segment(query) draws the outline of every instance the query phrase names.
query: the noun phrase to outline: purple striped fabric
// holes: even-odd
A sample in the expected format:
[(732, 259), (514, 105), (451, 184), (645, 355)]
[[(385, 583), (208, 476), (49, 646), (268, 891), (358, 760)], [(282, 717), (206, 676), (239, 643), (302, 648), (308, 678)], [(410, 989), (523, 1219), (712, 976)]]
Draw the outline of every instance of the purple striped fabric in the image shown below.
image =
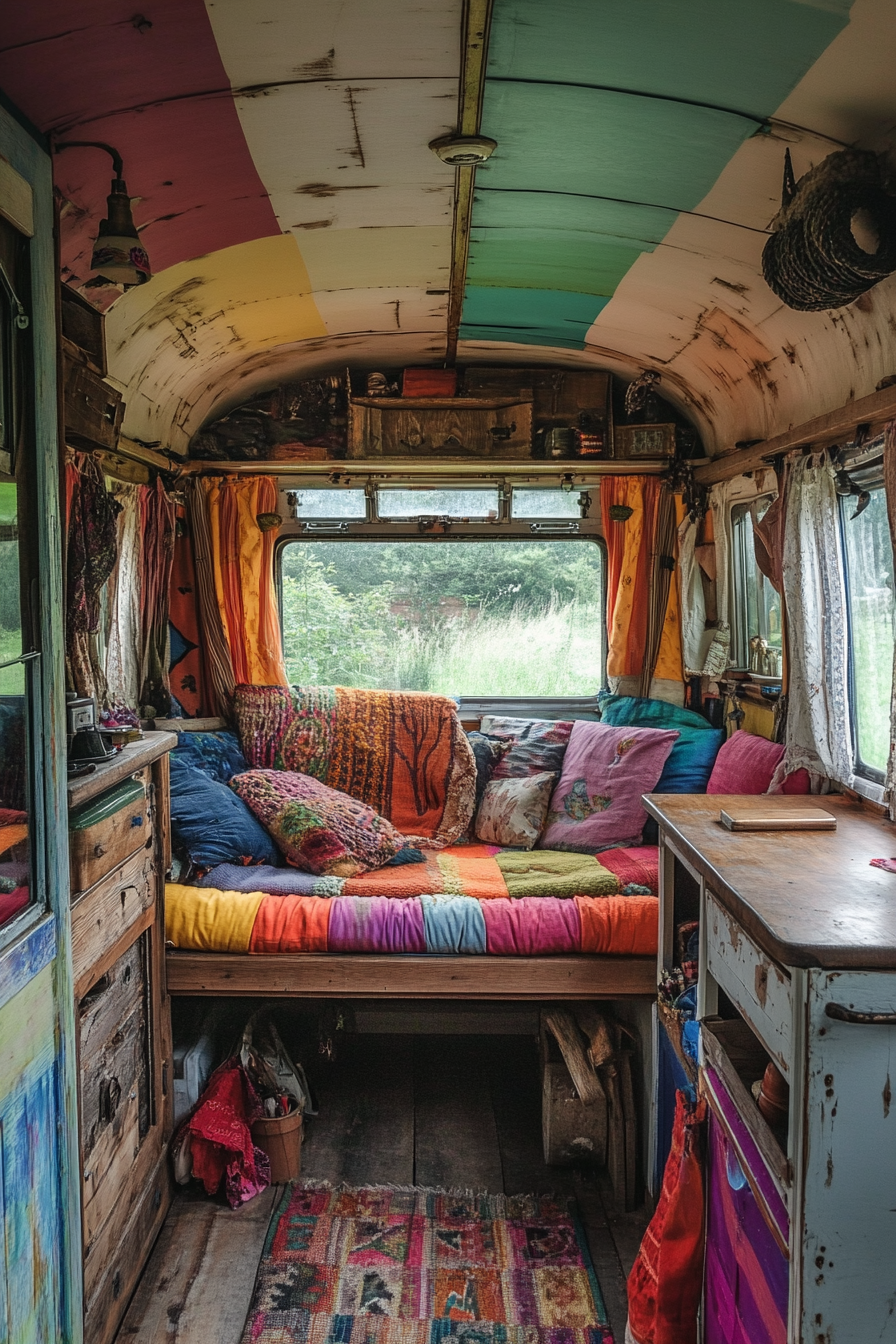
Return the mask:
[(328, 948), (331, 953), (426, 953), (426, 943), (422, 903), (418, 898), (396, 899), (381, 897), (341, 897), (333, 899), (329, 925)]
[(704, 1284), (704, 1344), (785, 1344), (788, 1303), (788, 1263), (769, 1229), (749, 1185), (741, 1173), (735, 1154), (716, 1118), (711, 1113), (708, 1171), (708, 1202), (707, 1247)]
[(769, 1215), (776, 1225), (782, 1243), (787, 1245), (789, 1237), (789, 1215), (775, 1180), (766, 1166), (759, 1149), (748, 1128), (741, 1118), (720, 1077), (710, 1065), (704, 1063), (704, 1073), (723, 1117), (750, 1167), (750, 1172), (764, 1201)]
[(581, 949), (581, 922), (576, 901), (553, 898), (530, 898), (496, 899), (481, 902), (486, 929), (487, 953), (494, 955), (546, 955), (575, 953)]

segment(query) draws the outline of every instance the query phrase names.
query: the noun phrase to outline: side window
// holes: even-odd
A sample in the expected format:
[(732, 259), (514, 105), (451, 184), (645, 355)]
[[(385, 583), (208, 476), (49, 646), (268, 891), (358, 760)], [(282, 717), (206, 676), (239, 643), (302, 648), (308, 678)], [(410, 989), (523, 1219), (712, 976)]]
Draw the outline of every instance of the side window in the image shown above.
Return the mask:
[(890, 734), (890, 703), (896, 620), (893, 555), (888, 525), (885, 490), (879, 486), (869, 491), (869, 503), (860, 513), (854, 513), (854, 500), (842, 500), (842, 521), (850, 630), (850, 673), (856, 773), (882, 782), (886, 768)]
[(30, 335), (23, 301), (26, 297), (27, 247), (24, 239), (5, 221), (0, 218), (0, 943), (14, 918), (37, 896), (33, 861), (36, 818), (33, 797), (33, 726), (39, 717), (35, 699), (39, 685), (38, 661), (29, 630), (27, 592), (30, 563), (27, 507), (29, 470), (33, 453), (30, 422), (26, 410), (27, 367), (30, 351)]
[(760, 496), (752, 505), (742, 504), (734, 507), (731, 514), (734, 615), (732, 634), (732, 658), (734, 665), (761, 676), (780, 677), (782, 672), (782, 598), (756, 564), (753, 519), (761, 520), (773, 501), (773, 495)]

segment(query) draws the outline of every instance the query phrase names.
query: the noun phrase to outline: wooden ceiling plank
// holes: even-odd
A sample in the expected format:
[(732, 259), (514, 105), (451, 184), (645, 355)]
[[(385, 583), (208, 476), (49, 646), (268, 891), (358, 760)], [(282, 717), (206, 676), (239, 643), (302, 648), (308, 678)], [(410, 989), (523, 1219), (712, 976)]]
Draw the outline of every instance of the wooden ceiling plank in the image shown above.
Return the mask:
[[(480, 130), (493, 0), (464, 0), (462, 62), (459, 88), (458, 133), (465, 136), (477, 135)], [(449, 284), (447, 334), (445, 363), (450, 366), (456, 362), (458, 339), (465, 290), (476, 167), (464, 166), (456, 169), (454, 222), (452, 236), (451, 274)]]
[(736, 450), (716, 458), (711, 462), (696, 468), (693, 476), (701, 485), (712, 485), (763, 466), (776, 456), (812, 446), (817, 448), (851, 441), (858, 425), (869, 425), (872, 431), (878, 431), (890, 420), (896, 418), (896, 385), (890, 385), (860, 399), (850, 401), (840, 407), (747, 448)]

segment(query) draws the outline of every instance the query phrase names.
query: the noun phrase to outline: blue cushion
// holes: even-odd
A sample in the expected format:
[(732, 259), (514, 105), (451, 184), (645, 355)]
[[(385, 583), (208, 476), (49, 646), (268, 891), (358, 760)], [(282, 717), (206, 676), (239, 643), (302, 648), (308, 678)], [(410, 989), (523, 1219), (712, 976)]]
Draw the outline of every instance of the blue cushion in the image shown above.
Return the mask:
[(724, 739), (724, 730), (713, 728), (701, 715), (661, 700), (605, 694), (600, 697), (601, 716), (603, 721), (615, 726), (633, 726), (677, 730), (680, 735), (674, 745), (654, 790), (658, 793), (704, 793), (717, 755)]
[(173, 752), (170, 763), (172, 834), (177, 845), (199, 869), (224, 863), (276, 864), (283, 863), (274, 842), (245, 804), (226, 784), (212, 779), (204, 771), (175, 758)]
[(247, 771), (249, 767), (240, 747), (236, 734), (230, 731), (212, 732), (177, 732), (178, 745), (169, 756), (172, 762), (176, 760), (202, 770), (213, 779), (226, 785), (234, 775)]

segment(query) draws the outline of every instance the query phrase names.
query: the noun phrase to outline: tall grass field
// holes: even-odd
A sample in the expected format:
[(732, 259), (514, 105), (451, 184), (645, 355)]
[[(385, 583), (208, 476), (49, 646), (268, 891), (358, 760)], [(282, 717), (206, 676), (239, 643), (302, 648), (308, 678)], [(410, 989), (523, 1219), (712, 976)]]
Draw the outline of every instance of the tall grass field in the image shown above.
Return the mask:
[[(533, 568), (531, 551), (515, 572), (521, 581), (514, 583), (513, 557), (506, 544), (480, 543), (500, 552), (491, 566), (483, 553), (466, 558), (472, 547), (463, 547), (465, 561), (477, 571), (462, 574), (460, 548), (455, 548), (451, 573), (427, 573), (424, 552), (434, 550), (415, 543), (393, 544), (369, 574), (358, 568), (364, 548), (343, 545), (355, 563), (348, 572), (315, 548), (339, 543), (311, 543), (287, 548), (292, 553), (283, 568), (282, 603), (285, 660), (290, 681), (299, 684), (338, 684), (377, 689), (405, 689), (457, 695), (595, 695), (602, 682), (603, 652), (599, 549), (562, 542), (568, 553), (542, 555), (537, 570)], [(413, 569), (406, 568), (406, 551), (416, 552)], [(592, 567), (581, 573), (583, 559)]]

